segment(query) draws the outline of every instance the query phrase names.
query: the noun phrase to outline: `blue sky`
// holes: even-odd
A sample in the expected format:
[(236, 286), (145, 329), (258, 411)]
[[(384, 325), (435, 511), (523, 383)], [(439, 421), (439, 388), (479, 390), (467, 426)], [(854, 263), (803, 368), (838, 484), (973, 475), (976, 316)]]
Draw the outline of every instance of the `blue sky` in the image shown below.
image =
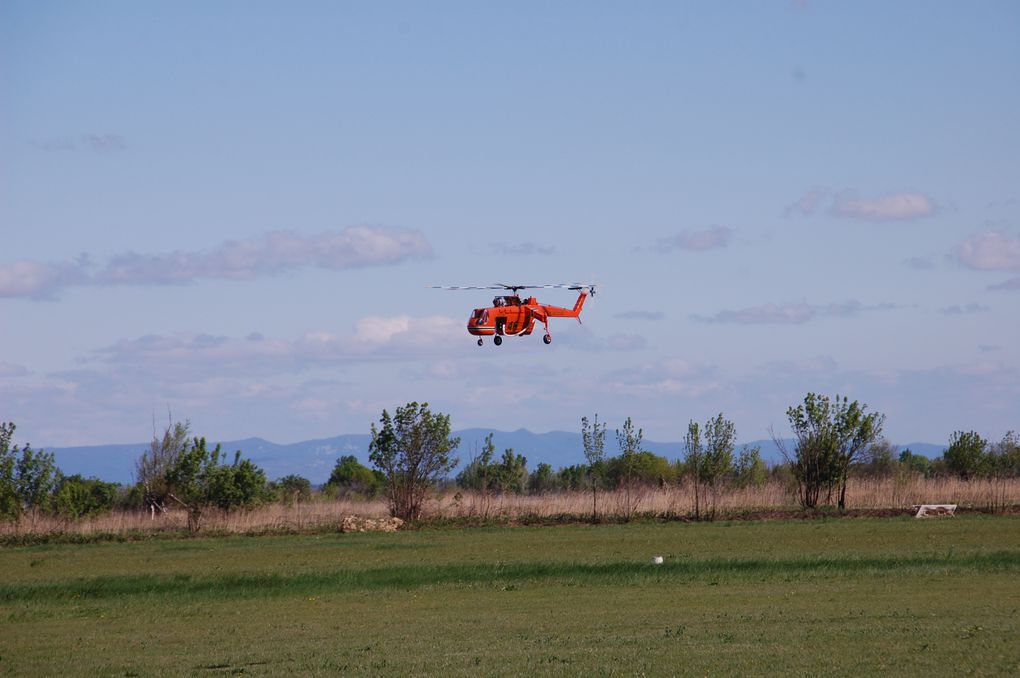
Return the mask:
[[(0, 7), (0, 418), (18, 423), (18, 440), (52, 446), (146, 440), (168, 409), (213, 440), (260, 436), (280, 442), (366, 431), (382, 410), (416, 399), (452, 415), (454, 427), (575, 431), (595, 411), (614, 428), (629, 416), (654, 440), (681, 440), (688, 420), (726, 413), (744, 441), (786, 431), (785, 410), (810, 391), (846, 394), (887, 415), (886, 434), (894, 442), (943, 442), (958, 428), (997, 438), (1020, 425), (1020, 7), (1014, 2), (432, 2), (9, 2)], [(471, 308), (489, 303), (487, 293), (431, 291), (425, 285), (575, 282), (601, 283), (582, 320), (555, 322), (551, 347), (534, 337), (478, 348), (463, 328)], [(574, 295), (553, 289), (540, 298), (569, 307)]]

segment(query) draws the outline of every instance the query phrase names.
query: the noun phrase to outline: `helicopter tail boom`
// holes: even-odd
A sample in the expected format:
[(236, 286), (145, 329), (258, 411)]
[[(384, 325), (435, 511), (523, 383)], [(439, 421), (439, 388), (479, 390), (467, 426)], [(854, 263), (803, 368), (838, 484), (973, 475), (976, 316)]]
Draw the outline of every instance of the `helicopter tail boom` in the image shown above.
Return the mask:
[(579, 317), (582, 309), (589, 293), (588, 288), (581, 288), (578, 298), (574, 305), (573, 309), (569, 309), (555, 306), (544, 306), (545, 313), (549, 317)]

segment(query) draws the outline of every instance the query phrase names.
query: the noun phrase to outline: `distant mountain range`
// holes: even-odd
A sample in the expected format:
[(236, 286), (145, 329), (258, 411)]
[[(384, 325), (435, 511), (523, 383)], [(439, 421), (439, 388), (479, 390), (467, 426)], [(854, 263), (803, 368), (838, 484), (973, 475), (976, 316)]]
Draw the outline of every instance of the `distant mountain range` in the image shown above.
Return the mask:
[[(369, 434), (350, 434), (286, 444), (278, 444), (260, 438), (226, 441), (220, 443), (228, 458), (237, 450), (263, 468), (270, 480), (291, 474), (303, 475), (317, 485), (328, 479), (337, 457), (354, 454), (362, 463), (368, 464), (368, 448), (371, 438)], [(556, 468), (584, 462), (582, 441), (579, 433), (559, 431), (534, 433), (522, 428), (511, 432), (494, 431), (489, 429), (474, 428), (454, 432), (462, 440), (457, 453), (460, 468), (480, 451), (487, 435), (493, 433), (498, 457), (507, 447), (525, 456), (532, 471), (539, 463), (547, 463)], [(66, 475), (78, 474), (126, 484), (134, 481), (135, 462), (149, 447), (149, 442), (140, 443), (54, 448), (45, 448), (55, 455), (57, 465)], [(683, 457), (683, 444), (679, 442), (659, 442), (645, 440), (642, 448), (671, 460)], [(755, 440), (745, 444), (760, 447), (763, 458), (770, 463), (782, 462), (782, 455), (772, 440)], [(941, 456), (945, 446), (926, 443), (912, 443), (896, 447), (931, 457)], [(610, 431), (606, 438), (606, 454), (611, 457), (619, 453), (615, 438)]]

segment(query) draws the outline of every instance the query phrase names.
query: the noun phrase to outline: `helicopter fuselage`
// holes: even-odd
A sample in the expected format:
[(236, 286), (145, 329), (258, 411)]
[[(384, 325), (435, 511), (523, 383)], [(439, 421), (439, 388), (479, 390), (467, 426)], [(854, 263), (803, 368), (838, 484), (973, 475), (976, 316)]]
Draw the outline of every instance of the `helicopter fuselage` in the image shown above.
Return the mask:
[(586, 289), (580, 293), (573, 309), (564, 308), (540, 303), (534, 296), (522, 299), (516, 295), (496, 297), (493, 306), (474, 309), (467, 323), (468, 333), (477, 336), (527, 336), (533, 332), (536, 322), (542, 322), (548, 336), (548, 317), (579, 317), (587, 295)]
[(518, 296), (508, 297), (497, 297), (497, 304), (491, 307), (475, 309), (470, 316), (467, 327), (470, 334), (478, 336), (490, 336), (498, 334), (505, 336), (527, 336), (533, 331), (536, 319), (533, 308), (539, 304), (533, 296), (522, 301)]

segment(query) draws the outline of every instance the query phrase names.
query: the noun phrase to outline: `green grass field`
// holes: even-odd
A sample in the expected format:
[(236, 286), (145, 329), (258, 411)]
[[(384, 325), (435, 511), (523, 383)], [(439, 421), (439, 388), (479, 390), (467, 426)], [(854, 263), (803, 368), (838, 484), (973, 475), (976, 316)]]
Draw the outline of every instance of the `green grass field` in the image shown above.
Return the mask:
[[(385, 534), (251, 537), (0, 548), (0, 674), (7, 675), (411, 675), (692, 675), (773, 674), (1016, 675), (1020, 670), (1020, 518), (968, 516), (942, 520), (878, 519), (430, 530)], [(654, 554), (666, 557), (663, 566), (651, 565)]]

